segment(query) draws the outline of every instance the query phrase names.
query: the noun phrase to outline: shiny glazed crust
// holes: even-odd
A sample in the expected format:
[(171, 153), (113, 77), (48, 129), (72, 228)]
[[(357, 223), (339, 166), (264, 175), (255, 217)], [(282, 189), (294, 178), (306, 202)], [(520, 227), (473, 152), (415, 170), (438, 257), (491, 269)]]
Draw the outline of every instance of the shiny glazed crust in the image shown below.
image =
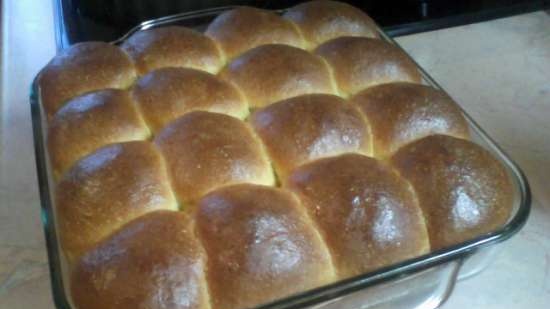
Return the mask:
[(131, 58), (118, 47), (104, 42), (87, 42), (78, 43), (63, 51), (51, 60), (45, 68), (40, 73), (38, 82), (42, 105), (47, 117), (51, 118), (57, 110), (73, 97), (90, 91), (107, 88), (113, 88), (124, 89), (131, 85), (137, 76)]
[(407, 179), (415, 189), (426, 220), (431, 243), (434, 250), (457, 244), (494, 230), (505, 223), (509, 217), (512, 209), (513, 193), (510, 179), (502, 165), (488, 152), (476, 144), (460, 139), (443, 135), (433, 135), (412, 143), (400, 149), (391, 159), (392, 164), (397, 168), (401, 175)]
[(396, 83), (384, 84), (368, 88), (351, 97), (350, 102), (358, 106), (367, 118), (372, 131), (374, 154), (378, 157), (384, 157), (394, 152), (401, 147), (410, 142), (432, 134), (444, 134), (465, 139), (469, 139), (469, 129), (460, 109), (447, 94), (441, 91), (427, 86), (417, 84), (400, 82)]
[(292, 170), (298, 166), (316, 159), (351, 152), (363, 153), (371, 156), (371, 144), (369, 128), (358, 109), (349, 104), (339, 97), (332, 95), (314, 94), (300, 96), (281, 101), (256, 111), (251, 118), (251, 122), (255, 130), (264, 143), (275, 166), (279, 177), (283, 178)]
[(357, 154), (346, 154), (335, 157), (322, 159), (298, 168), (290, 175), (286, 184), (290, 190), (296, 192), (317, 224), (331, 252), (339, 277), (344, 278), (362, 274), (393, 263), (428, 253), (430, 248), (423, 217), (414, 194), (407, 182), (384, 163), (368, 157)]
[(330, 282), (335, 278), (330, 256), (325, 245), (296, 198), (289, 192), (275, 188), (246, 184), (222, 188), (207, 195), (198, 202), (197, 225), (198, 233), (209, 257), (208, 266), (208, 277), (213, 307), (222, 309), (249, 308), (287, 295), (317, 287)]
[(72, 262), (81, 254), (88, 250), (125, 223), (150, 211), (158, 209), (168, 209), (177, 210), (177, 205), (170, 187), (168, 178), (160, 155), (151, 142), (142, 141), (108, 145), (101, 148), (77, 162), (59, 182), (56, 192), (56, 212), (59, 238), (67, 259)]
[(146, 140), (150, 135), (149, 130), (143, 121), (140, 114), (133, 103), (128, 92), (124, 90), (107, 89), (91, 92), (77, 97), (71, 100), (59, 110), (55, 114), (50, 123), (48, 131), (48, 147), (55, 178), (57, 179), (79, 159), (99, 148), (108, 144), (136, 140)]
[(74, 302), (79, 309), (93, 309), (97, 308), (110, 309), (160, 308), (183, 309), (211, 309), (204, 272), (206, 256), (203, 249), (195, 235), (193, 218), (182, 212), (166, 211), (155, 211), (142, 216), (128, 223), (80, 259), (73, 272), (71, 289)]

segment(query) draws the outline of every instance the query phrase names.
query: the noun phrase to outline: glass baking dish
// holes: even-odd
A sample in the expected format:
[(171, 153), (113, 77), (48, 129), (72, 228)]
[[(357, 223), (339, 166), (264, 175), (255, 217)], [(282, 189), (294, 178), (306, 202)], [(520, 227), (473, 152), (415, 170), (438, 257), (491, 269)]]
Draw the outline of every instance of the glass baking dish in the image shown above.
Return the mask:
[[(262, 305), (256, 309), (327, 308), (421, 308), (426, 309), (437, 308), (448, 298), (456, 281), (476, 274), (489, 264), (498, 250), (497, 244), (509, 238), (519, 231), (525, 223), (529, 215), (531, 199), (529, 187), (525, 176), (518, 167), (477, 124), (469, 115), (462, 111), (470, 127), (471, 134), (474, 141), (488, 150), (506, 167), (514, 186), (514, 206), (513, 213), (507, 224), (500, 229), (462, 243), (368, 273)], [(72, 309), (64, 284), (67, 271), (58, 245), (52, 197), (53, 193), (48, 156), (45, 148), (46, 122), (40, 102), (39, 90), (36, 77), (32, 85), (30, 98), (38, 179), (41, 198), (42, 218), (47, 243), (53, 298), (58, 309)], [(112, 44), (118, 44), (135, 32), (149, 28), (170, 25), (181, 25), (202, 31), (208, 23), (219, 14), (233, 7), (229, 6), (192, 12), (182, 13), (144, 22), (134, 28)], [(439, 85), (419, 66), (425, 84), (441, 89)], [(397, 43), (379, 28), (381, 38), (399, 47)]]

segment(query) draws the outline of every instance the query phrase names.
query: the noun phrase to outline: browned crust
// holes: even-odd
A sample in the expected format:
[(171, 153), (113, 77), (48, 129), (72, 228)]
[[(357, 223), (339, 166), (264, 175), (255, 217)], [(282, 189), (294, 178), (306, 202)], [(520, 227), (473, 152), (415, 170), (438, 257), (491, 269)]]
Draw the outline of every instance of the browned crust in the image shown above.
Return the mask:
[(293, 171), (286, 182), (286, 186), (298, 195), (309, 212), (313, 221), (317, 223), (331, 253), (339, 278), (345, 278), (362, 274), (388, 265), (427, 253), (430, 249), (423, 216), (412, 191), (401, 177), (380, 161), (357, 154), (347, 154), (339, 156), (321, 159), (305, 165)]
[(242, 184), (223, 188), (210, 193), (199, 202), (197, 213), (197, 228), (202, 242), (209, 257), (208, 264), (208, 281), (210, 285), (212, 307), (218, 309), (249, 308), (295, 293), (323, 285), (335, 279), (329, 254), (321, 238), (312, 226), (296, 198), (288, 192), (276, 188), (246, 184)]
[(152, 143), (140, 141), (109, 145), (101, 148), (78, 161), (65, 175), (56, 187), (56, 206), (55, 211), (60, 244), (69, 262), (73, 263), (77, 257), (88, 250), (119, 227), (133, 219), (153, 210), (164, 209), (177, 210), (177, 205), (170, 187), (162, 159)]
[(132, 58), (136, 64), (137, 69), (141, 75), (145, 74), (153, 70), (166, 67), (187, 67), (205, 71), (212, 73), (216, 73), (223, 65), (223, 59), (215, 43), (210, 38), (199, 32), (188, 28), (176, 26), (165, 26), (167, 27), (154, 28), (136, 32), (121, 45), (121, 48), (127, 52)]
[(292, 24), (273, 12), (251, 7), (242, 6), (219, 15), (212, 21), (206, 30), (205, 34), (215, 40), (224, 52), (227, 59), (231, 59), (241, 53), (261, 45), (268, 44), (284, 44), (298, 47), (302, 47), (304, 43), (299, 33)]
[(78, 309), (112, 309), (161, 308), (186, 309), (211, 309), (205, 277), (205, 253), (194, 233), (194, 220), (183, 212), (163, 211), (156, 211), (140, 217), (126, 224), (86, 254), (76, 266), (71, 279), (71, 292), (74, 303)]
[(451, 98), (442, 91), (426, 86), (417, 84), (400, 82), (379, 85), (368, 88), (358, 93), (350, 99), (351, 103), (356, 105), (363, 111), (371, 127), (374, 153), (378, 157), (386, 157), (408, 143), (432, 134), (444, 134), (466, 139), (469, 139), (469, 128), (461, 110)]
[(38, 81), (41, 100), (48, 119), (52, 117), (56, 111), (70, 99), (86, 92), (106, 88), (114, 88), (123, 89), (129, 87), (136, 77), (135, 69), (132, 61), (127, 54), (118, 47), (104, 42), (86, 42), (73, 45), (55, 56), (41, 72)]
[(165, 157), (175, 192), (180, 200), (184, 203), (193, 202), (206, 193), (221, 186), (244, 182), (268, 185), (273, 185), (274, 181), (273, 174), (268, 158), (255, 138), (251, 129), (243, 121), (226, 115), (199, 111), (186, 114), (179, 118), (163, 129), (155, 139), (156, 143)]
[(340, 94), (347, 96), (352, 95), (368, 87), (380, 84), (394, 82), (408, 82), (421, 83), (421, 77), (420, 73), (414, 62), (401, 50), (397, 47), (387, 42), (377, 39), (357, 37), (341, 37), (329, 41), (316, 48), (315, 53), (321, 56), (328, 62), (332, 69)]
[(371, 144), (369, 128), (359, 110), (354, 106), (349, 104), (339, 97), (331, 95), (315, 94), (300, 96), (278, 102), (256, 111), (251, 118), (251, 122), (256, 132), (263, 141), (274, 164), (280, 178), (284, 178), (291, 170), (300, 165), (319, 158), (333, 156), (348, 152), (356, 152), (371, 155)]
[(206, 72), (187, 68), (163, 68), (149, 73), (138, 80), (132, 90), (132, 94), (150, 128), (155, 132), (159, 131), (168, 123), (187, 113), (198, 110), (222, 113), (243, 119), (248, 115), (248, 107), (245, 100), (233, 85), (217, 77)]
[(287, 10), (282, 17), (296, 24), (306, 41), (307, 49), (312, 49), (325, 42), (338, 37), (347, 36), (352, 36), (376, 38), (379, 37), (375, 23), (369, 16), (362, 11), (346, 3), (333, 1), (311, 1), (299, 4)]
[(97, 149), (108, 144), (136, 140), (146, 140), (151, 134), (126, 90), (106, 89), (92, 92), (77, 97), (71, 100), (56, 113), (52, 119), (49, 126), (47, 143), (55, 179), (59, 179), (66, 170), (71, 167), (74, 162)]
[(513, 202), (513, 192), (511, 182), (503, 166), (488, 152), (476, 144), (465, 140), (443, 135), (432, 135), (412, 143), (402, 148), (391, 158), (391, 162), (412, 185), (417, 193), (418, 198), (426, 219), (430, 240), (434, 250), (457, 244), (489, 232), (493, 231), (504, 224), (511, 214)]
[(299, 48), (278, 44), (272, 44), (258, 47), (248, 51), (232, 61), (225, 69), (220, 72), (220, 76), (238, 87), (246, 97), (250, 107), (255, 108), (265, 106), (278, 101), (303, 94), (320, 93), (334, 94), (335, 92), (328, 67), (321, 58)]

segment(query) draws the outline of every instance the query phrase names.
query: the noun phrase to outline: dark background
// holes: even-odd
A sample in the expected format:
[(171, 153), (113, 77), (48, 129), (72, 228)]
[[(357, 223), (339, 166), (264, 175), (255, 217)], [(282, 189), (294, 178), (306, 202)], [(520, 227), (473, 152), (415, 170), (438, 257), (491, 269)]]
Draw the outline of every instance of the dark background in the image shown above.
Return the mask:
[[(244, 4), (269, 9), (280, 9), (287, 8), (302, 1), (281, 0), (277, 1), (242, 0), (238, 1), (216, 0), (196, 1), (174, 0), (54, 0), (56, 9), (57, 41), (59, 47), (64, 47), (80, 41), (95, 40), (112, 41), (119, 37), (133, 27), (143, 21), (168, 15), (219, 6)], [(522, 13), (550, 7), (550, 0), (394, 0), (383, 0), (381, 1), (344, 1), (364, 10), (380, 25), (393, 36), (408, 34), (464, 24)]]

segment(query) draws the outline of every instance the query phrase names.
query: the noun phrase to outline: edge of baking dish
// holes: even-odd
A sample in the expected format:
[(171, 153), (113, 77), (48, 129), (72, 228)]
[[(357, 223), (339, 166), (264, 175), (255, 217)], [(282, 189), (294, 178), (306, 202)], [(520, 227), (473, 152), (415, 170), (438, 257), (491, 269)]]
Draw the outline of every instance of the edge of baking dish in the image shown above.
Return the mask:
[[(480, 126), (460, 107), (470, 127), (473, 140), (496, 156), (506, 168), (511, 177), (516, 193), (516, 203), (513, 215), (505, 226), (495, 231), (456, 245), (439, 250), (358, 276), (340, 281), (318, 288), (297, 294), (257, 307), (255, 309), (283, 309), (300, 308), (311, 306), (337, 298), (380, 284), (386, 283), (394, 279), (403, 277), (453, 261), (456, 269), (445, 297), (451, 292), (460, 264), (473, 253), (482, 248), (499, 243), (510, 238), (523, 227), (529, 216), (531, 205), (531, 195), (529, 185), (525, 176), (521, 170)], [(61, 262), (58, 246), (49, 182), (49, 173), (47, 155), (45, 147), (45, 135), (43, 119), (43, 112), (40, 104), (38, 84), (38, 74), (33, 81), (30, 93), (30, 97), (34, 142), (38, 181), (41, 203), (41, 216), (47, 245), (49, 266), (54, 301), (58, 309), (71, 309), (64, 289)], [(119, 39), (111, 43), (118, 44), (137, 31), (160, 26), (177, 23), (202, 21), (206, 18), (211, 18), (225, 11), (233, 8), (233, 6), (226, 6), (172, 15), (143, 22), (131, 30)], [(425, 82), (435, 88), (443, 90), (415, 61)], [(394, 40), (378, 27), (378, 31), (382, 39), (402, 49)]]

